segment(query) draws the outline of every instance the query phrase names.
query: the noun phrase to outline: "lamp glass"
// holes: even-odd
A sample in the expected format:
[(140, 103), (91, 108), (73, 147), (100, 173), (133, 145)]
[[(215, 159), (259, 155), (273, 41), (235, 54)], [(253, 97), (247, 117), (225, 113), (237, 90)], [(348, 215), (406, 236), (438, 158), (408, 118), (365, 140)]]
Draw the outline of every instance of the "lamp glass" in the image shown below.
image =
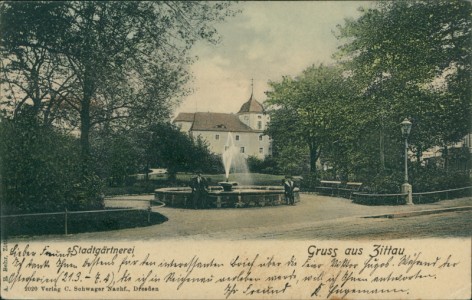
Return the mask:
[(412, 124), (409, 120), (405, 118), (405, 119), (406, 120), (402, 121), (401, 126), (402, 133), (404, 136), (408, 136), (410, 133), (411, 128)]

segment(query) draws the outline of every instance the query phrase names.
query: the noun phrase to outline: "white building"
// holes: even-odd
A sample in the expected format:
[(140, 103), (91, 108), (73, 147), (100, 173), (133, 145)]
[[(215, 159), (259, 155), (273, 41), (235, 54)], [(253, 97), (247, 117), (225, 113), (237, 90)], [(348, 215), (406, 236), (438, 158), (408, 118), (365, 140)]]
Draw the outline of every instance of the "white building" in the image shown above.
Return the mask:
[(252, 93), (250, 99), (242, 105), (238, 113), (234, 114), (222, 113), (199, 112), (193, 113), (180, 113), (172, 122), (180, 127), (181, 131), (185, 132), (194, 137), (199, 136), (208, 142), (210, 151), (216, 154), (223, 154), (228, 141), (228, 135), (231, 133), (234, 145), (246, 156), (255, 156), (261, 159), (272, 154), (271, 141), (268, 135), (264, 135), (264, 131), (267, 127), (270, 117), (265, 112), (263, 105), (253, 98)]
[[(462, 138), (462, 140), (452, 145), (448, 145), (448, 152), (451, 153), (457, 152), (459, 150), (466, 149), (469, 154), (469, 158), (463, 157), (456, 157), (452, 159), (448, 162), (449, 167), (455, 168), (461, 170), (471, 170), (472, 148), (472, 132)], [(438, 166), (444, 167), (444, 162), (443, 157), (444, 151), (444, 147), (435, 146), (429, 149), (428, 149), (422, 153), (421, 160), (422, 164), (430, 163), (434, 163)], [(410, 153), (412, 160), (416, 160), (413, 154), (414, 153)]]

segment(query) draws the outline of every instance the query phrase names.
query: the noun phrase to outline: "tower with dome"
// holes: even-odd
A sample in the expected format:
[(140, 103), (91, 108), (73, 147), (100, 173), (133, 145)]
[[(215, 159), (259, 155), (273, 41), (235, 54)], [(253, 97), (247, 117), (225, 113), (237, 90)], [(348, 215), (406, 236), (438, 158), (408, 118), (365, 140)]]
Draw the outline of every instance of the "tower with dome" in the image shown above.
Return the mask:
[(270, 137), (264, 134), (264, 130), (267, 128), (270, 117), (266, 112), (263, 105), (255, 99), (252, 92), (249, 100), (243, 103), (241, 107), (237, 113), (215, 113), (209, 112), (179, 113), (172, 122), (179, 127), (181, 131), (195, 137), (199, 136), (208, 142), (210, 151), (216, 154), (222, 154), (224, 151), (230, 131), (233, 138), (234, 144), (244, 156), (254, 156), (262, 159), (272, 154), (272, 150)]

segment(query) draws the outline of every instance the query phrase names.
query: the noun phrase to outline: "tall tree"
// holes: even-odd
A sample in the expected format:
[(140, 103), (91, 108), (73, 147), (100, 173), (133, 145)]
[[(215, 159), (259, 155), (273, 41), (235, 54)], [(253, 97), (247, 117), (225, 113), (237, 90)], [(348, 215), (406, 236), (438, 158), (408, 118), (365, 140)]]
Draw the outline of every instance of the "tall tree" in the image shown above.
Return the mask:
[[(342, 115), (344, 104), (348, 99), (348, 79), (340, 68), (320, 65), (307, 68), (298, 78), (284, 77), (281, 82), (270, 82), (271, 89), (267, 94), (271, 121), (269, 125), (268, 132), (274, 139), (279, 147), (291, 146), (304, 147), (308, 150), (310, 168), (311, 174), (316, 174), (316, 163), (324, 148), (336, 140), (334, 137), (339, 119)], [(279, 150), (279, 154), (286, 152)]]
[(420, 158), (422, 151), (437, 145), (442, 146), (458, 142), (469, 130), (471, 110), (470, 94), (471, 80), (471, 3), (467, 1), (396, 1), (379, 3), (375, 9), (363, 10), (362, 16), (356, 20), (346, 20), (345, 24), (338, 27), (338, 37), (344, 41), (336, 56), (340, 58), (352, 72), (361, 87), (363, 101), (370, 107), (367, 128), (379, 128), (380, 161), (385, 151), (384, 145), (390, 140), (399, 139), (399, 124), (403, 118), (408, 117), (413, 121), (413, 129), (410, 139), (412, 148)]
[(201, 137), (194, 138), (180, 131), (180, 129), (170, 123), (153, 124), (149, 129), (150, 134), (149, 141), (145, 156), (148, 161), (148, 165), (157, 166), (167, 168), (170, 180), (176, 180), (176, 172), (189, 171), (194, 171), (199, 170), (205, 172), (221, 171), (221, 158), (215, 160), (216, 156), (209, 151), (208, 145)]
[(10, 111), (12, 118), (16, 118), (26, 106), (30, 106), (32, 110), (28, 111), (33, 115), (41, 118), (43, 124), (50, 125), (56, 121), (67, 121), (68, 114), (64, 108), (66, 105), (65, 100), (75, 83), (75, 77), (64, 66), (63, 62), (59, 57), (52, 55), (44, 48), (40, 48), (25, 46), (25, 47), (9, 50), (4, 47), (0, 48), (1, 53), (4, 58), (1, 62), (1, 73), (0, 82), (2, 86), (2, 91), (5, 96), (0, 104)]
[(160, 115), (159, 111), (167, 106), (172, 105), (169, 101), (183, 95), (185, 84), (189, 78), (186, 67), (192, 61), (188, 51), (195, 42), (201, 38), (215, 43), (219, 40), (215, 30), (210, 24), (214, 21), (220, 21), (233, 13), (228, 8), (231, 3), (209, 2), (82, 2), (57, 2), (40, 1), (27, 3), (11, 2), (1, 4), (0, 29), (2, 33), (2, 50), (11, 55), (15, 55), (15, 51), (28, 47), (42, 51), (47, 51), (48, 55), (55, 56), (66, 62), (68, 71), (73, 74), (73, 79), (76, 84), (75, 89), (64, 98), (70, 108), (74, 110), (80, 123), (80, 137), (83, 160), (87, 162), (90, 152), (90, 131), (95, 124), (121, 119), (145, 112), (147, 117)]

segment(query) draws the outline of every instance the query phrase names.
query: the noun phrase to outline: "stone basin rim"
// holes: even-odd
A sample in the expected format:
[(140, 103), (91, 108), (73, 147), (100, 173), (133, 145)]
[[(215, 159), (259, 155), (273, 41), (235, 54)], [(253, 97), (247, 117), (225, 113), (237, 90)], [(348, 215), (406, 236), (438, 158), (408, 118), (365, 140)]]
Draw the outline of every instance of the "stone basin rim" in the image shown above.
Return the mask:
[[(285, 204), (285, 189), (281, 186), (256, 186), (252, 185), (242, 186), (234, 186), (231, 191), (226, 191), (220, 186), (212, 186), (210, 191), (206, 194), (208, 208), (229, 208), (252, 207), (272, 206)], [(155, 189), (154, 194), (154, 198), (165, 203), (169, 207), (192, 208), (192, 188), (185, 186), (181, 187), (167, 187)], [(299, 188), (294, 189), (295, 202), (299, 202)]]
[[(235, 193), (235, 194), (252, 192), (250, 193), (266, 193), (275, 192), (279, 193), (284, 191), (284, 188), (280, 186), (246, 186), (238, 185), (233, 187), (231, 191), (224, 192), (222, 187), (218, 186), (212, 187), (209, 193)], [(191, 188), (187, 187), (168, 187), (164, 188), (154, 189), (154, 193), (187, 193), (191, 192)]]

